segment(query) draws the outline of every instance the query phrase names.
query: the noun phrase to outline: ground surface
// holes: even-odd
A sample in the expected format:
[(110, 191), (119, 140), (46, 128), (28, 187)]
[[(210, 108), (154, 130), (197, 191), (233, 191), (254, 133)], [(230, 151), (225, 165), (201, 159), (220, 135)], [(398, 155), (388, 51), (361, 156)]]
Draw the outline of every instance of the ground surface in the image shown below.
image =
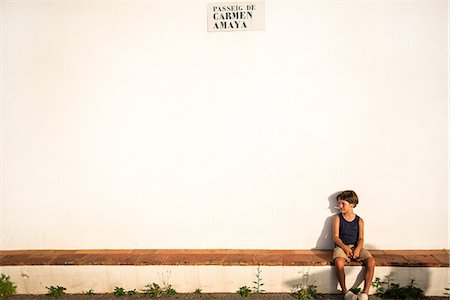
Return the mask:
[[(290, 294), (284, 293), (255, 294), (245, 298), (237, 294), (225, 293), (205, 294), (180, 294), (170, 297), (162, 297), (157, 299), (172, 300), (296, 300)], [(84, 295), (65, 295), (56, 299), (61, 300), (136, 300), (153, 299), (141, 295), (117, 297), (108, 293), (108, 295), (94, 295), (90, 296)], [(16, 295), (7, 299), (14, 300), (50, 300), (55, 299), (45, 295)], [(322, 295), (317, 299), (324, 300), (341, 300), (344, 298), (340, 295)], [(449, 299), (449, 297), (442, 296), (444, 297), (428, 297), (423, 299), (432, 300), (440, 300)], [(379, 300), (379, 298), (372, 296), (371, 295), (370, 300)]]

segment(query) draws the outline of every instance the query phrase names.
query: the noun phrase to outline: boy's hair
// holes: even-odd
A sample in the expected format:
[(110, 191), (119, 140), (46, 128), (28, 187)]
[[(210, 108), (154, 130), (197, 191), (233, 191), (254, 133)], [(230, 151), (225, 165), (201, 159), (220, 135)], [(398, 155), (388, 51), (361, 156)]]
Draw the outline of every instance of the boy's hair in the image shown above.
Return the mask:
[(337, 195), (337, 201), (342, 200), (342, 201), (346, 201), (351, 204), (354, 204), (354, 207), (356, 207), (359, 201), (358, 202), (358, 198), (355, 192), (351, 190), (347, 190), (342, 192)]

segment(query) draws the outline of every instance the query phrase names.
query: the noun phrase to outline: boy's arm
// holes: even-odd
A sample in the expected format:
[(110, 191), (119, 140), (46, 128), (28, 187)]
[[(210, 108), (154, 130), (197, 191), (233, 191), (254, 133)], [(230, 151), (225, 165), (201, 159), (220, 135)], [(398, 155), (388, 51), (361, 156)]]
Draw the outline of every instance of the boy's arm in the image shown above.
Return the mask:
[(356, 248), (354, 252), (354, 257), (355, 259), (359, 257), (360, 252), (363, 247), (364, 241), (364, 222), (362, 218), (360, 218), (359, 221), (359, 234), (358, 243)]
[(339, 217), (340, 216), (336, 215), (335, 216), (333, 219), (333, 238), (336, 244), (341, 248), (342, 248), (348, 257), (352, 257), (353, 254), (351, 248), (344, 244), (342, 240), (340, 239), (339, 234), (339, 228), (340, 222)]

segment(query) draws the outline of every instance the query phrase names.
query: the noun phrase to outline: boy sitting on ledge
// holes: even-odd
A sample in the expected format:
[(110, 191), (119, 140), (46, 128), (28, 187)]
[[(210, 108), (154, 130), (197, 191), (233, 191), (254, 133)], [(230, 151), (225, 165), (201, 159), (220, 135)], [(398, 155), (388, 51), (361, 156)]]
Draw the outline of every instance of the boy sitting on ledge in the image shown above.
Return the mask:
[[(367, 300), (369, 291), (374, 273), (375, 261), (371, 254), (363, 248), (364, 238), (364, 224), (363, 220), (353, 212), (354, 207), (358, 204), (358, 198), (355, 192), (348, 190), (337, 195), (337, 199), (339, 206), (340, 213), (333, 218), (333, 234), (335, 243), (335, 247), (333, 255), (333, 259), (335, 263), (337, 278), (342, 290), (345, 300)], [(346, 263), (351, 261), (356, 261), (361, 262), (366, 266), (365, 275), (365, 281), (363, 293), (356, 295), (346, 288), (344, 267)]]

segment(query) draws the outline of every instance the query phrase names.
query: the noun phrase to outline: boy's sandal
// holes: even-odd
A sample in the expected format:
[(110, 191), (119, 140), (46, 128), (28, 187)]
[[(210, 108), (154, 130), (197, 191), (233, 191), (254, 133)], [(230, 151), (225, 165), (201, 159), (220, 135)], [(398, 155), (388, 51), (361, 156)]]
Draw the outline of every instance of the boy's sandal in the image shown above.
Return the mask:
[(368, 295), (364, 293), (360, 293), (357, 295), (357, 299), (360, 300), (368, 300)]
[(352, 292), (353, 291), (348, 291), (344, 296), (344, 300), (357, 300), (358, 298), (359, 297)]

